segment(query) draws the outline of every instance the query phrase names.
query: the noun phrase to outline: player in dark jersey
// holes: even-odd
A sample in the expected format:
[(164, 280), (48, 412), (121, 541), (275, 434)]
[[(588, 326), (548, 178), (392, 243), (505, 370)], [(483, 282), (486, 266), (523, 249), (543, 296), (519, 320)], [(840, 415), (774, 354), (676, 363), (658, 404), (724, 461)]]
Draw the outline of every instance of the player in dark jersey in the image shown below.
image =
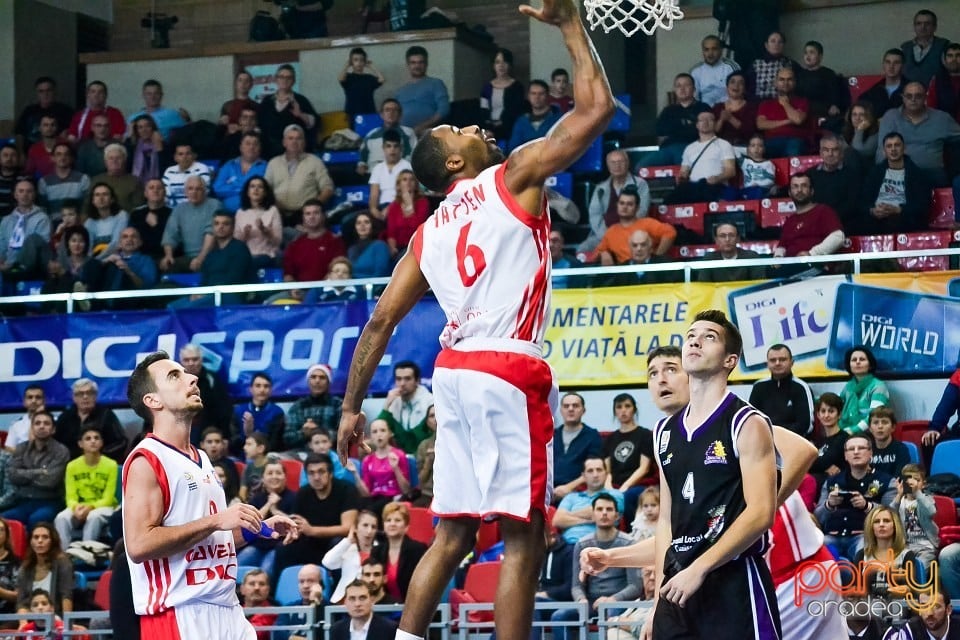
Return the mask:
[(770, 575), (762, 557), (776, 508), (777, 476), (772, 430), (768, 419), (727, 390), (727, 378), (737, 365), (742, 344), (739, 332), (721, 311), (709, 310), (696, 315), (682, 346), (682, 364), (689, 377), (690, 404), (678, 413), (661, 421), (655, 429), (654, 442), (661, 474), (661, 511), (656, 534), (656, 568), (660, 589), (654, 605), (653, 624), (644, 626), (644, 635), (658, 640), (729, 639), (779, 640), (781, 636), (777, 603)]

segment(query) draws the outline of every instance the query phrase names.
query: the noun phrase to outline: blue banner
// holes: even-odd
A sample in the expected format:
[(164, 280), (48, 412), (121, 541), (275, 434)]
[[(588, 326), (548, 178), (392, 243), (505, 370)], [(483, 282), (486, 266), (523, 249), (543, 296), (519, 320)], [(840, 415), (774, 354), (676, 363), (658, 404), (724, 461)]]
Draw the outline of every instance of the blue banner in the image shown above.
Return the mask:
[[(307, 393), (305, 372), (314, 363), (328, 363), (334, 371), (332, 393), (343, 394), (354, 346), (375, 305), (375, 300), (314, 305), (228, 307), (173, 311), (98, 313), (10, 319), (0, 325), (0, 409), (15, 410), (22, 406), (22, 392), (29, 383), (44, 386), (49, 407), (72, 404), (70, 385), (81, 376), (96, 380), (99, 387), (100, 403), (126, 405), (126, 382), (139, 358), (161, 348), (177, 359), (180, 347), (190, 342), (202, 345), (205, 365), (227, 382), (233, 397), (246, 397), (253, 372), (268, 371), (274, 382), (275, 397), (297, 397)], [(370, 393), (384, 394), (393, 386), (392, 363), (409, 359), (420, 364), (423, 377), (429, 379), (439, 347), (437, 338), (446, 319), (433, 298), (420, 301), (397, 328), (370, 386)]]

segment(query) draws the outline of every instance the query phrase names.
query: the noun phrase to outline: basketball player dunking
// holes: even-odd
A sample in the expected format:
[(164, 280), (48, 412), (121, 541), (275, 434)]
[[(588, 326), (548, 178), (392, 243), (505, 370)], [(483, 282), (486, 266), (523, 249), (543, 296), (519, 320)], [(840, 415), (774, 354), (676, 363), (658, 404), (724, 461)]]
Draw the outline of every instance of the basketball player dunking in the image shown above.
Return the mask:
[(285, 516), (275, 516), (262, 523), (257, 509), (244, 503), (227, 507), (223, 490), (207, 455), (190, 444), (189, 437), (193, 416), (203, 408), (196, 379), (162, 351), (150, 354), (136, 367), (128, 383), (128, 399), (133, 410), (154, 429), (130, 454), (125, 464), (123, 483), (123, 529), (136, 613), (140, 615), (141, 638), (225, 640), (255, 640), (256, 633), (243, 614), (236, 595), (237, 547), (257, 535), (283, 538), (287, 544), (299, 535), (295, 523)]
[(603, 131), (613, 114), (614, 102), (604, 71), (581, 22), (574, 0), (544, 0), (542, 9), (520, 6), (521, 13), (559, 28), (572, 59), (575, 106), (543, 137), (514, 150), (505, 161), (494, 140), (478, 127), (436, 127), (419, 142), (411, 158), (415, 174), (430, 190), (447, 193), (446, 199), (416, 233), (357, 343), (348, 379), (337, 450), (345, 460), (349, 445), (363, 438), (360, 405), (394, 328), (430, 287), (447, 317), (433, 376), (437, 426), (433, 511), (441, 517), (435, 540), (414, 572), (397, 635), (401, 640), (423, 638), (445, 587), (472, 546), (482, 517), (499, 515), (505, 550), (496, 597), (495, 625), (498, 637), (515, 639), (529, 636), (536, 586), (544, 551), (544, 516), (552, 485), (552, 417), (557, 395), (552, 372), (540, 354), (550, 301), (549, 217), (543, 192), (545, 179), (571, 165)]

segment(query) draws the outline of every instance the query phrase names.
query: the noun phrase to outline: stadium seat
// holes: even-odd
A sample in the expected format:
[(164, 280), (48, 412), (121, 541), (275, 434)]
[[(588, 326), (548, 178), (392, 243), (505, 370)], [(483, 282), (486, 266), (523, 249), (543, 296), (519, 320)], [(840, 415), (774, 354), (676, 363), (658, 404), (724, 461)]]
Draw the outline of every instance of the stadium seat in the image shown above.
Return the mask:
[(933, 495), (936, 508), (934, 520), (938, 527), (942, 529), (944, 527), (957, 525), (957, 515), (956, 506), (953, 499), (945, 496)]
[(411, 454), (407, 454), (408, 468), (410, 476), (410, 482), (411, 488), (417, 488), (419, 485), (419, 478), (416, 460), (415, 456)]
[(819, 155), (807, 155), (805, 156), (797, 156), (789, 158), (789, 176), (795, 175), (809, 171), (817, 167), (823, 162)]
[(488, 549), (501, 540), (499, 522), (495, 520), (493, 521), (483, 521), (478, 529), (477, 540), (475, 550), (478, 555)]
[(775, 184), (779, 187), (785, 187), (789, 185), (790, 167), (789, 158), (783, 157), (785, 158), (775, 158), (771, 160), (775, 168)]
[(765, 228), (782, 227), (785, 217), (795, 212), (795, 206), (792, 200), (788, 198), (780, 198), (772, 199), (766, 198), (760, 201), (761, 207), (761, 227)]
[(705, 244), (703, 245), (688, 245), (680, 246), (678, 253), (680, 258), (687, 260), (699, 258), (703, 257), (707, 252), (715, 250), (715, 245), (710, 244), (710, 245)]
[(630, 94), (619, 94), (615, 96), (616, 111), (606, 130), (608, 132), (620, 132), (625, 133), (630, 131), (631, 125), (631, 98)]
[(573, 194), (573, 177), (572, 173), (566, 172), (562, 172), (546, 178), (545, 186), (550, 187), (561, 195), (567, 198), (572, 198)]
[(93, 600), (94, 605), (105, 612), (110, 610), (110, 585), (112, 574), (111, 569), (103, 572), (98, 581)]
[(925, 432), (929, 430), (929, 420), (913, 420), (911, 421), (900, 421), (894, 426), (893, 438), (903, 441), (909, 441), (919, 443), (919, 439)]
[(300, 480), (303, 469), (303, 463), (298, 460), (288, 459), (282, 459), (280, 460), (284, 467), (286, 474), (286, 484), (287, 488), (294, 492), (298, 491), (300, 487)]
[(198, 273), (171, 273), (163, 276), (162, 281), (168, 284), (186, 288), (199, 286), (201, 275)]
[(920, 458), (919, 449), (917, 444), (911, 441), (903, 441), (903, 443), (907, 448), (909, 452), (910, 456), (910, 462), (914, 464), (921, 464)]
[(708, 203), (689, 203), (691, 204), (659, 205), (657, 208), (656, 218), (675, 226), (682, 226), (698, 234), (703, 235), (704, 231), (704, 219), (708, 209)]
[(287, 566), (281, 573), (277, 581), (274, 598), (275, 601), (282, 606), (287, 604), (301, 602), (301, 597), (299, 591), (298, 573), (303, 565)]
[(221, 165), (222, 161), (218, 159), (214, 159), (207, 159), (199, 160), (198, 162), (207, 166), (210, 170), (211, 177), (215, 174), (217, 170)]
[(237, 568), (236, 576), (236, 580), (237, 584), (242, 584), (245, 577), (250, 571), (259, 569), (259, 566), (251, 565), (242, 565)]
[(891, 251), (895, 250), (895, 236), (891, 234), (885, 234), (881, 235), (859, 236), (850, 236), (845, 239), (843, 253), (865, 253), (887, 251)]
[(344, 203), (349, 203), (355, 208), (365, 208), (369, 200), (370, 189), (370, 185), (353, 185), (351, 186), (337, 187), (334, 200), (331, 204), (331, 208)]
[(652, 179), (663, 178), (675, 179), (680, 173), (681, 169), (681, 165), (666, 165), (662, 166), (641, 167), (637, 171), (637, 175), (642, 178), (648, 181)]
[[(467, 570), (463, 589), (453, 589), (450, 593), (451, 615), (454, 620), (458, 619), (460, 603), (494, 603), (501, 565), (501, 562), (484, 562), (470, 565)], [(477, 611), (468, 613), (468, 620), (472, 622), (488, 622), (493, 620), (493, 611)]]
[(955, 440), (938, 443), (934, 449), (929, 475), (934, 475), (940, 473), (951, 473), (960, 475), (960, 440)]
[(238, 476), (242, 478), (247, 464), (239, 460), (234, 460), (234, 464), (237, 470)]
[(325, 165), (330, 165), (343, 164), (352, 166), (358, 164), (360, 157), (359, 151), (355, 150), (343, 150), (341, 151), (327, 151), (317, 154)]
[(603, 141), (602, 137), (598, 137), (577, 161), (572, 164), (568, 169), (573, 173), (593, 173), (600, 172), (603, 167)]
[(932, 190), (931, 204), (929, 212), (928, 222), (929, 228), (940, 229), (952, 229), (956, 220), (955, 204), (951, 188), (940, 188)]
[[(953, 231), (926, 231), (917, 233), (897, 234), (896, 239), (896, 250), (911, 251), (923, 249), (939, 249), (948, 248), (952, 240)], [(898, 262), (904, 271), (945, 271), (949, 269), (949, 256), (916, 256), (905, 258), (899, 258)]]
[(261, 283), (266, 284), (283, 282), (283, 268), (264, 268), (258, 270), (258, 281)]
[(432, 541), (435, 533), (434, 528), (434, 516), (428, 508), (422, 507), (409, 507), (410, 522), (407, 533), (410, 538), (429, 545)]
[(10, 541), (15, 555), (19, 558), (24, 558), (27, 550), (27, 537), (26, 528), (24, 524), (16, 520), (11, 520), (6, 520), (9, 532)]
[(86, 591), (88, 585), (87, 578), (85, 574), (79, 571), (74, 571), (74, 590)]
[(775, 240), (744, 240), (739, 243), (740, 248), (752, 250), (762, 255), (767, 256), (772, 255), (779, 243)]
[(356, 133), (362, 137), (364, 137), (371, 131), (383, 125), (383, 121), (380, 115), (376, 113), (370, 114), (359, 114), (354, 117), (353, 124), (353, 128)]
[(856, 75), (848, 77), (847, 81), (850, 93), (851, 104), (856, 102), (862, 94), (882, 79), (882, 75), (871, 75)]

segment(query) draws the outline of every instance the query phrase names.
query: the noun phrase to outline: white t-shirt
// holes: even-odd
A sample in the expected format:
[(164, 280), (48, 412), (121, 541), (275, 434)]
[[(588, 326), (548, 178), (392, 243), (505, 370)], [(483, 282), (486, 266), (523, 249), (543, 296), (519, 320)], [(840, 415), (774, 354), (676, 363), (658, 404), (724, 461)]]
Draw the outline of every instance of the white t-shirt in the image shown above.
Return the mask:
[(396, 179), (400, 172), (404, 170), (412, 170), (412, 166), (408, 160), (401, 158), (398, 163), (391, 168), (387, 166), (386, 162), (379, 163), (372, 169), (368, 183), (371, 185), (378, 184), (380, 188), (379, 204), (388, 204), (394, 201), (396, 197)]
[(725, 140), (717, 137), (705, 142), (697, 141), (692, 143), (686, 147), (683, 153), (681, 163), (683, 167), (692, 167), (689, 179), (693, 182), (723, 173), (723, 161), (735, 161), (735, 153), (731, 144)]
[(877, 199), (875, 204), (888, 204), (901, 207), (906, 203), (905, 178), (905, 170), (888, 168), (881, 184)]

